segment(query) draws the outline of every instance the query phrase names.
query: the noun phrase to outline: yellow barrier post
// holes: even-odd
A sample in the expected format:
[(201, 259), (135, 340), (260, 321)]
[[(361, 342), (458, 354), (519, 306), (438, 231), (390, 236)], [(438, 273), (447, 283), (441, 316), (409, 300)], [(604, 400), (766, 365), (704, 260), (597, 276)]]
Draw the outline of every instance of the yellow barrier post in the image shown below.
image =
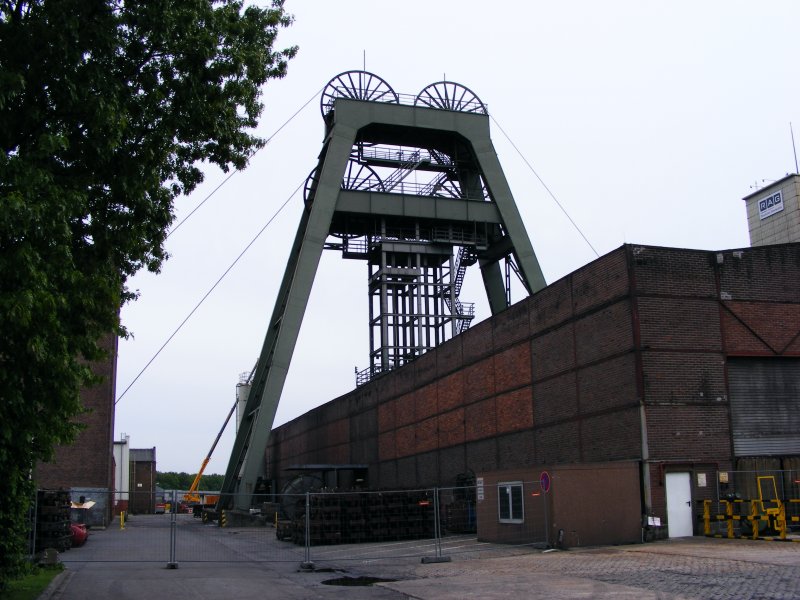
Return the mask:
[(726, 527), (727, 535), (728, 540), (734, 538), (733, 512), (733, 502), (726, 500), (721, 501), (725, 504)]
[(775, 520), (775, 526), (778, 531), (779, 535), (779, 539), (785, 541), (786, 539), (787, 528), (786, 517), (785, 504), (779, 500), (775, 500), (778, 504), (778, 513)]
[[(800, 521), (800, 517), (792, 515), (787, 515), (787, 503), (800, 503), (800, 499), (790, 499), (785, 501), (776, 498), (769, 501), (775, 504), (775, 508), (764, 508), (762, 500), (750, 500), (750, 512), (746, 515), (741, 513), (746, 500), (719, 500), (718, 504), (724, 504), (725, 508), (724, 513), (711, 513), (712, 500), (703, 500), (703, 519), (704, 535), (711, 537), (724, 537), (721, 533), (713, 534), (711, 524), (712, 520), (727, 522), (727, 536), (730, 540), (734, 538), (772, 541), (774, 540), (800, 542), (800, 538), (788, 538), (788, 532), (789, 528), (788, 524)], [(740, 536), (735, 536), (735, 524), (738, 520), (740, 524)], [(751, 528), (751, 533), (745, 534), (747, 522)]]
[(120, 514), (120, 530), (125, 530), (125, 511), (121, 511)]

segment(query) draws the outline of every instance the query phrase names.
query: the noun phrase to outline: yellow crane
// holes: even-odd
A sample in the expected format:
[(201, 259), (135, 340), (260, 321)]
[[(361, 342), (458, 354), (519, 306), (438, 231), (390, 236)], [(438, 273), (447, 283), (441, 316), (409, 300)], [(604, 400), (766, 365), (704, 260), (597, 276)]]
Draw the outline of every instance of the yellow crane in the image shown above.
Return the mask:
[(213, 443), (188, 491), (183, 495), (183, 501), (191, 506), (194, 516), (201, 516), (204, 507), (215, 505), (220, 497), (217, 496), (206, 496), (202, 500), (198, 492), (199, 484), (205, 469), (228, 423), (236, 408), (237, 402), (235, 401)]

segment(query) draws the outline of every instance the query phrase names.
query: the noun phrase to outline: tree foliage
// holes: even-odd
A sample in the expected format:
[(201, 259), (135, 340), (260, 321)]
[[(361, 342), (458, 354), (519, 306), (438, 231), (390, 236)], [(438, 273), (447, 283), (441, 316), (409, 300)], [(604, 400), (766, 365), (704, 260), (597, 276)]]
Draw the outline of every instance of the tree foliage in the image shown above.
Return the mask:
[(283, 77), (296, 48), (273, 50), (278, 31), (292, 22), (279, 0), (266, 9), (227, 0), (0, 0), (0, 310), (0, 472), (9, 491), (0, 506), (0, 585), (24, 550), (23, 511), (31, 489), (30, 472), (37, 461), (49, 459), (54, 445), (71, 442), (76, 432), (75, 418), (81, 411), (79, 389), (94, 382), (86, 362), (101, 357), (96, 341), (109, 332), (125, 334), (118, 319), (120, 305), (134, 297), (125, 282), (142, 267), (157, 272), (166, 256), (163, 243), (174, 217), (173, 204), (178, 196), (192, 191), (202, 180), (201, 161), (223, 168), (244, 168), (251, 153), (263, 143), (251, 131), (261, 113), (260, 87), (270, 79)]
[[(175, 490), (184, 491), (188, 490), (196, 477), (196, 473), (176, 472), (157, 472), (156, 482), (158, 486), (165, 490)], [(224, 477), (224, 475), (216, 474), (204, 474), (201, 478), (198, 489), (202, 491), (217, 491), (221, 489)]]

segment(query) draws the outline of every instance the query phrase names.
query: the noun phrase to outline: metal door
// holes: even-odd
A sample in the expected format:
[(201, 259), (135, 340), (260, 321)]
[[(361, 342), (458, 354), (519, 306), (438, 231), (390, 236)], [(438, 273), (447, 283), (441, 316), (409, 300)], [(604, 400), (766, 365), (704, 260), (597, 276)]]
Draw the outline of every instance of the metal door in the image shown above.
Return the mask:
[(690, 473), (686, 472), (666, 473), (667, 515), (669, 538), (693, 536), (693, 529), (691, 499), (691, 484)]

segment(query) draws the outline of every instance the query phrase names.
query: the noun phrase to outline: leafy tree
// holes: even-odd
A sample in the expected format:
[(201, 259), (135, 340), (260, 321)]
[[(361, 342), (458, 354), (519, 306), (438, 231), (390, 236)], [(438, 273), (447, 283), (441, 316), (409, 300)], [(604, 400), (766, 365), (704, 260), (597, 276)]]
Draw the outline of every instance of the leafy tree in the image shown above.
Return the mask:
[(26, 553), (26, 508), (33, 489), (30, 474), (37, 461), (50, 459), (54, 445), (71, 442), (76, 432), (75, 418), (81, 411), (79, 389), (95, 382), (87, 362), (102, 357), (96, 341), (109, 333), (125, 335), (118, 318), (120, 305), (136, 296), (126, 286), (127, 279), (143, 267), (157, 273), (166, 255), (162, 242), (174, 217), (173, 204), (178, 196), (192, 191), (204, 178), (198, 164), (204, 161), (227, 169), (245, 167), (249, 155), (264, 142), (251, 133), (262, 111), (260, 87), (270, 79), (283, 77), (296, 48), (273, 50), (278, 31), (292, 22), (279, 0), (267, 8), (245, 7), (238, 0), (0, 0), (0, 289), (0, 469), (5, 485), (0, 511), (0, 588)]
[[(176, 472), (157, 472), (157, 476), (156, 481), (160, 488), (167, 490), (176, 490), (183, 491), (188, 490), (196, 477), (196, 473)], [(221, 488), (224, 475), (216, 474), (204, 474), (201, 478), (198, 490), (209, 491), (215, 491)]]
[(168, 490), (186, 490), (191, 484), (190, 474), (183, 472), (157, 472), (156, 479), (157, 485), (163, 489)]
[(217, 491), (221, 490), (224, 479), (224, 475), (220, 474), (210, 474), (202, 476), (200, 484), (201, 488), (200, 489), (212, 491)]

